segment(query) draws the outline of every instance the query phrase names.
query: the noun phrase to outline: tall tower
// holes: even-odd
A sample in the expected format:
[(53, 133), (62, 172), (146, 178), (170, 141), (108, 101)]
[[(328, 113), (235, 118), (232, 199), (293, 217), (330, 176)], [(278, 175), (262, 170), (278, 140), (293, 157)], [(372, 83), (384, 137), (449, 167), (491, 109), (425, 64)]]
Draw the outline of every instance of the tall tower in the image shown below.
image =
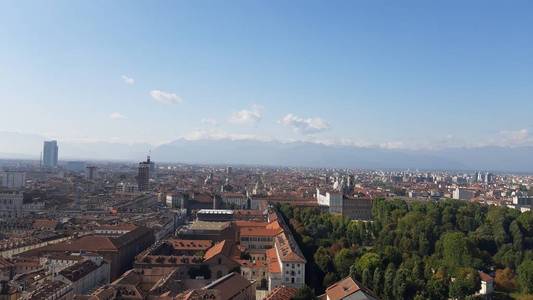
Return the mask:
[(86, 169), (86, 179), (91, 180), (97, 179), (96, 178), (96, 171), (97, 167), (95, 166), (87, 166)]
[(45, 141), (43, 147), (43, 165), (46, 167), (56, 167), (58, 162), (58, 148), (56, 139), (51, 141)]
[(147, 158), (146, 162), (149, 166), (149, 172), (150, 178), (155, 178), (156, 169), (154, 161), (151, 160), (150, 155), (148, 155)]
[(150, 169), (150, 165), (151, 163), (150, 158), (148, 155), (147, 160), (148, 161), (143, 161), (139, 163), (138, 168), (137, 182), (139, 191), (145, 191), (149, 189)]

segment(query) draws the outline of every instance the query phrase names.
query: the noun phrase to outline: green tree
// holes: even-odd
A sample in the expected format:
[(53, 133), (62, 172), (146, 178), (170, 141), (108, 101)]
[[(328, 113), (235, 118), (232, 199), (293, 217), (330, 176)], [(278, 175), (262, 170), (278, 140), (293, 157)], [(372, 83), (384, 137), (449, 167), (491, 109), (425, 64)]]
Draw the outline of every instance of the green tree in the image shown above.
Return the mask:
[[(517, 210), (503, 207), (493, 207), (453, 200), (434, 202), (408, 202), (401, 200), (374, 199), (372, 211), (374, 219), (372, 223), (352, 221), (314, 208), (292, 207), (288, 205), (277, 205), (306, 258), (310, 263), (310, 286), (321, 292), (322, 288), (349, 274), (360, 280), (373, 289), (384, 300), (402, 298), (446, 299), (454, 295), (458, 298), (469, 297), (468, 293), (476, 291), (477, 270), (495, 266), (500, 269), (510, 267), (506, 270), (497, 272), (496, 280), (505, 284), (499, 286), (513, 286), (513, 270), (522, 265), (522, 280), (516, 275), (516, 283), (525, 289), (530, 281), (528, 264), (523, 262), (533, 261), (533, 212), (521, 213)], [(508, 293), (513, 289), (503, 288)]]
[(454, 277), (451, 281), (449, 289), (449, 293), (450, 297), (460, 299), (465, 299), (465, 297), (475, 294), (480, 288), (480, 282), (479, 273), (475, 270), (471, 268), (459, 268), (455, 273)]
[(363, 273), (362, 274), (362, 282), (363, 286), (368, 287), (372, 287), (370, 286), (372, 281), (372, 280), (369, 269), (364, 269)]
[(367, 252), (358, 259), (355, 264), (356, 270), (359, 276), (362, 276), (363, 272), (368, 269), (369, 273), (369, 274), (374, 272), (374, 270), (380, 263), (380, 258), (378, 254), (371, 252)]
[(525, 260), (518, 268), (518, 281), (521, 288), (524, 293), (533, 293), (533, 260)]
[(381, 291), (383, 287), (383, 282), (384, 278), (383, 277), (384, 275), (380, 268), (381, 267), (377, 267), (374, 272), (372, 282), (372, 287), (373, 291), (377, 294), (381, 293)]
[(389, 264), (386, 269), (384, 278), (384, 282), (383, 293), (382, 295), (384, 299), (394, 299), (394, 282), (396, 270), (393, 264)]
[(335, 268), (341, 278), (345, 277), (349, 274), (351, 265), (353, 264), (354, 258), (354, 257), (352, 253), (349, 249), (344, 248), (339, 251), (335, 256), (334, 261)]
[(443, 235), (440, 240), (442, 244), (442, 251), (443, 261), (444, 265), (448, 267), (453, 270), (458, 267), (473, 267), (477, 264), (474, 259), (474, 247), (467, 237), (463, 233), (459, 232), (450, 232)]
[(337, 277), (336, 273), (330, 272), (324, 276), (323, 283), (323, 287), (327, 288), (328, 287), (339, 280), (338, 275)]
[(426, 287), (426, 289), (428, 294), (428, 298), (437, 300), (440, 299), (445, 300), (443, 299), (448, 299), (449, 292), (448, 289), (448, 283), (445, 279), (441, 278), (433, 277), (427, 282)]
[(520, 262), (522, 256), (521, 252), (514, 248), (512, 244), (503, 244), (499, 249), (497, 253), (493, 256), (493, 260), (498, 266), (502, 267), (506, 267), (515, 268)]
[(314, 256), (314, 260), (318, 267), (325, 273), (329, 272), (331, 269), (332, 259), (327, 249), (323, 247), (319, 247), (315, 253)]
[(393, 289), (393, 294), (395, 299), (411, 299), (410, 295), (408, 294), (409, 288), (409, 278), (408, 271), (402, 267), (400, 267), (396, 273), (393, 283), (394, 288)]

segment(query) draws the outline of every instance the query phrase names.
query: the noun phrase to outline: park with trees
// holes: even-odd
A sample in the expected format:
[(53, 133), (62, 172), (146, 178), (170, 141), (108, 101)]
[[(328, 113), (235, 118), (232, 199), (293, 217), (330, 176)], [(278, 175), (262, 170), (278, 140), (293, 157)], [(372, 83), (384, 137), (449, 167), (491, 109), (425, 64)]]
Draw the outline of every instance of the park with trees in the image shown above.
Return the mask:
[(316, 295), (323, 293), (326, 287), (347, 276), (351, 276), (373, 291), (380, 299), (461, 299), (474, 298), (480, 287), (479, 271), (494, 275), (496, 289), (492, 299), (533, 299), (533, 212), (522, 212), (510, 208), (484, 205), (456, 200), (433, 202), (375, 199), (373, 205), (373, 222), (353, 221), (317, 208), (277, 205), (291, 228), (308, 262), (306, 282)]

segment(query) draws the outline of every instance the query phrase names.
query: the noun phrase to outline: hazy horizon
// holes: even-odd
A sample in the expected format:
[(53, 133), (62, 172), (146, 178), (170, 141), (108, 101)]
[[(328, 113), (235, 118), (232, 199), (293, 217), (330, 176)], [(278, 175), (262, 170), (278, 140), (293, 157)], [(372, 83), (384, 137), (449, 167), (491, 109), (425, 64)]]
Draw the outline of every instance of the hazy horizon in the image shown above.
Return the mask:
[(400, 3), (339, 1), (332, 5), (317, 1), (301, 1), (167, 2), (163, 3), (120, 1), (93, 3), (57, 1), (51, 3), (4, 1), (0, 5), (0, 65), (0, 100), (8, 112), (0, 121), (0, 131), (41, 136), (66, 142), (104, 142), (159, 145), (181, 138), (192, 140), (208, 139), (296, 141), (348, 146), (422, 150), (490, 146), (517, 147), (533, 145), (531, 113), (533, 109), (531, 78), (533, 22), (528, 14), (533, 4), (527, 1), (518, 1), (511, 5), (500, 2), (472, 1), (449, 1), (444, 3), (409, 1)]

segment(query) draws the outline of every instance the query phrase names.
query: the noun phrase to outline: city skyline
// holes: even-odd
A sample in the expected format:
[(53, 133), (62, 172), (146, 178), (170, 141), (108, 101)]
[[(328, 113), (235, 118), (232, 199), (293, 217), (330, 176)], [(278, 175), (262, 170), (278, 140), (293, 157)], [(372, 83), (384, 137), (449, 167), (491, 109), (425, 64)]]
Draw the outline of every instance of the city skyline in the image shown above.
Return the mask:
[(436, 149), (491, 146), (514, 147), (533, 146), (531, 117), (533, 89), (530, 84), (532, 23), (527, 14), (532, 4), (520, 0), (511, 7), (500, 2), (449, 2), (441, 4), (414, 1), (400, 4), (339, 2), (332, 6), (317, 2), (235, 2), (230, 5), (221, 2), (137, 3), (118, 1), (97, 6), (59, 1), (50, 4), (7, 2), (0, 4), (0, 38), (6, 47), (0, 47), (0, 102), (11, 111), (0, 120), (1, 132), (37, 135), (47, 139), (81, 143), (95, 142), (160, 145), (182, 138), (190, 140), (214, 139), (274, 141), (295, 141), (387, 149)]
[(212, 300), (366, 300), (533, 299), (533, 38), (533, 1), (470, 0), (429, 1), (279, 0), (195, 0), (31, 1), (0, 0), (0, 206), (0, 299)]

